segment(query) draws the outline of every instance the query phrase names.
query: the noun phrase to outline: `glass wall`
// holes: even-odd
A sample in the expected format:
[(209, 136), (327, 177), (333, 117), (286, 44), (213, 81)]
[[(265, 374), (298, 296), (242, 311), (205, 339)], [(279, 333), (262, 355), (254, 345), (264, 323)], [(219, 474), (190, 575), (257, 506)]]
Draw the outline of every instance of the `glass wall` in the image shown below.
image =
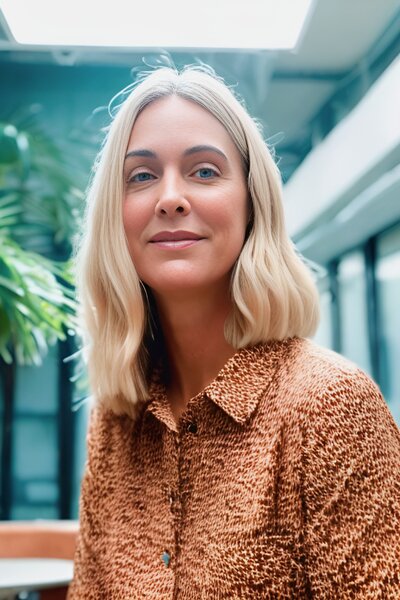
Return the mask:
[(400, 224), (380, 234), (358, 249), (344, 255), (331, 264), (329, 290), (326, 282), (320, 289), (321, 315), (321, 324), (314, 339), (317, 343), (336, 350), (351, 360), (376, 380), (396, 421), (400, 426), (400, 371), (399, 366), (400, 346)]
[(378, 302), (378, 318), (380, 338), (379, 367), (381, 389), (396, 420), (400, 425), (400, 370), (399, 366), (400, 352), (400, 227), (399, 226), (384, 234), (377, 237), (376, 271)]
[(58, 465), (59, 455), (58, 432), (58, 369), (57, 346), (51, 348), (41, 367), (17, 367), (14, 395), (13, 412), (12, 458), (11, 519), (52, 518), (58, 518)]
[(81, 482), (85, 466), (87, 451), (86, 446), (87, 430), (89, 421), (91, 406), (91, 402), (89, 396), (87, 389), (83, 400), (81, 391), (77, 404), (78, 408), (74, 408), (75, 413), (75, 425), (74, 429), (75, 433), (74, 448), (73, 480), (72, 483), (72, 497), (71, 514), (72, 518), (77, 518), (79, 513), (79, 499)]
[(50, 348), (41, 366), (21, 366), (0, 364), (0, 518), (15, 520), (73, 518), (78, 516), (79, 489), (86, 456), (86, 433), (90, 404), (81, 400), (78, 411), (72, 395), (87, 396), (86, 390), (72, 384), (71, 370), (64, 367), (63, 356), (68, 355), (68, 348), (59, 344)]
[(370, 374), (372, 373), (368, 334), (368, 321), (366, 299), (367, 301), (365, 262), (364, 254), (360, 251), (355, 251), (344, 256), (339, 262), (337, 275), (338, 281), (338, 295), (340, 322), (340, 352)]
[(320, 294), (320, 324), (314, 337), (314, 341), (322, 346), (329, 348), (334, 348), (332, 313), (332, 303), (333, 299), (330, 287), (330, 279), (328, 273), (323, 279), (319, 281), (318, 286)]

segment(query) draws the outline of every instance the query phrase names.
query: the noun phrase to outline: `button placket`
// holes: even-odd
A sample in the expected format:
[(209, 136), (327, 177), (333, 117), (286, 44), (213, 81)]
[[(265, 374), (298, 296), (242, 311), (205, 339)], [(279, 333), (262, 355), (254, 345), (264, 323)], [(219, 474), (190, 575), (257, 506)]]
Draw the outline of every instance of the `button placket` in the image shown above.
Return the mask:
[(163, 477), (162, 486), (162, 492), (164, 508), (167, 514), (167, 519), (168, 525), (165, 529), (164, 534), (164, 539), (160, 548), (158, 556), (159, 564), (161, 569), (167, 568), (173, 571), (177, 553), (176, 537), (179, 526), (179, 469), (178, 464), (180, 452), (178, 434), (172, 431), (166, 429), (166, 436), (163, 440), (164, 448), (163, 462), (160, 466), (160, 473)]
[(189, 422), (187, 426), (187, 430), (189, 433), (196, 434), (198, 430), (197, 424), (196, 423), (192, 421), (193, 422)]
[(162, 555), (162, 560), (166, 567), (168, 567), (170, 562), (171, 556), (169, 552), (168, 551), (164, 551)]
[(172, 509), (172, 505), (174, 504), (175, 500), (175, 495), (174, 491), (171, 490), (169, 494), (169, 503)]

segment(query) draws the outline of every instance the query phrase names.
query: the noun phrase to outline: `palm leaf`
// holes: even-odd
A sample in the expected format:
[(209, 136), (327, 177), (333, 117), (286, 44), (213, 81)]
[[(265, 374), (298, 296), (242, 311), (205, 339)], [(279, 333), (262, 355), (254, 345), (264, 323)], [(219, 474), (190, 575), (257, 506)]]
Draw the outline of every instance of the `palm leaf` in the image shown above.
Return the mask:
[(7, 362), (14, 360), (21, 364), (40, 364), (49, 345), (65, 338), (68, 333), (77, 331), (76, 305), (71, 264), (67, 259), (71, 250), (71, 239), (79, 229), (84, 197), (82, 190), (85, 185), (89, 170), (77, 151), (75, 142), (71, 153), (54, 142), (42, 126), (38, 117), (38, 111), (34, 110), (20, 110), (12, 118), (0, 123), (0, 356)]

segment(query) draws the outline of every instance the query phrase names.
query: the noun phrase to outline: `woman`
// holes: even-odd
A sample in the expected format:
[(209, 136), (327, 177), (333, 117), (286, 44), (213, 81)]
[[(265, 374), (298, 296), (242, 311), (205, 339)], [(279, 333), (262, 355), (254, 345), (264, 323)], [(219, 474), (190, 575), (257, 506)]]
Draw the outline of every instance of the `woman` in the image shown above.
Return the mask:
[(318, 320), (317, 293), (309, 273), (295, 253), (284, 229), (279, 173), (254, 121), (222, 81), (193, 67), (179, 73), (163, 67), (139, 83), (123, 103), (108, 132), (91, 185), (85, 234), (80, 251), (80, 292), (90, 339), (89, 368), (96, 404), (91, 418), (87, 467), (82, 488), (80, 515), (81, 527), (69, 599), (139, 599), (400, 598), (400, 434), (375, 384), (347, 360), (310, 342)]

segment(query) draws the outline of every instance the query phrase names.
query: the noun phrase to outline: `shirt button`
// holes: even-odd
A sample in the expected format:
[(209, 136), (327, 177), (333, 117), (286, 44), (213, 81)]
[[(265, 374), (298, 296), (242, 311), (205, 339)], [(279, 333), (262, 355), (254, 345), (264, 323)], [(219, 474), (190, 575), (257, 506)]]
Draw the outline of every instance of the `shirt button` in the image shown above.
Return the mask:
[(169, 552), (165, 551), (164, 551), (162, 556), (162, 560), (164, 563), (167, 568), (168, 566), (171, 558)]
[(187, 431), (193, 434), (197, 433), (197, 424), (193, 422), (190, 422), (187, 427)]

